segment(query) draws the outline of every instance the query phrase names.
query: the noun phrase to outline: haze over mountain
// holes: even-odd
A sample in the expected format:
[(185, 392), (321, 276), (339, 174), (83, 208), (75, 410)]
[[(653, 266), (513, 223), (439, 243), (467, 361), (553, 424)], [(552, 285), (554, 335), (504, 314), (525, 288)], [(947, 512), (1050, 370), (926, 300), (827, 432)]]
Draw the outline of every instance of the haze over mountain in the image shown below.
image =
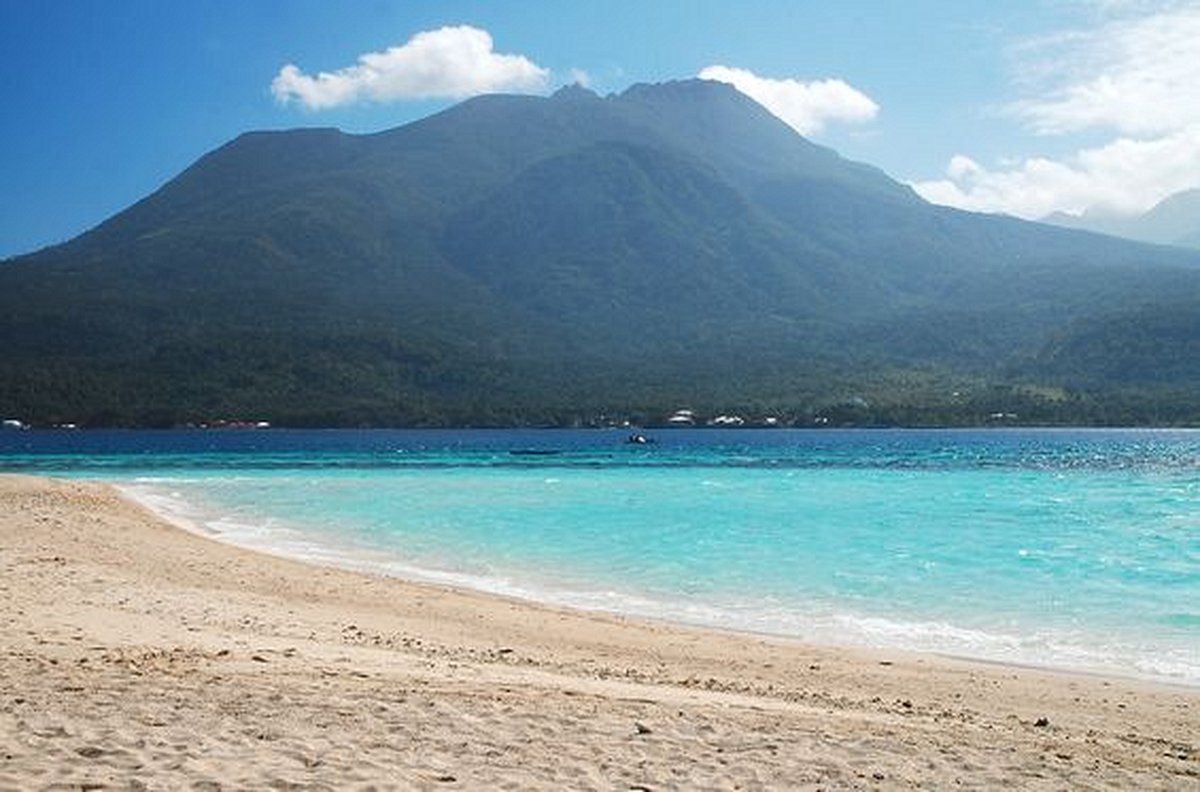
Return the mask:
[[(296, 424), (563, 423), (609, 415), (653, 420), (679, 406), (840, 420), (972, 422), (989, 413), (1015, 411), (1035, 420), (1197, 420), (1200, 403), (1178, 394), (1200, 382), (1194, 309), (1200, 301), (1200, 254), (932, 206), (880, 171), (811, 143), (730, 85), (694, 80), (636, 87), (604, 99), (576, 86), (547, 97), (479, 96), (422, 121), (368, 136), (318, 129), (248, 133), (203, 157), (160, 190), (72, 241), (0, 264), (0, 413), (46, 422), (167, 424), (229, 416)], [(1139, 361), (1139, 375), (1111, 364), (1125, 353)]]
[(1063, 213), (1055, 213), (1046, 217), (1043, 222), (1068, 228), (1080, 229), (1152, 243), (1181, 246), (1200, 249), (1200, 188), (1179, 192), (1167, 197), (1144, 213), (1132, 216), (1092, 211), (1077, 216)]

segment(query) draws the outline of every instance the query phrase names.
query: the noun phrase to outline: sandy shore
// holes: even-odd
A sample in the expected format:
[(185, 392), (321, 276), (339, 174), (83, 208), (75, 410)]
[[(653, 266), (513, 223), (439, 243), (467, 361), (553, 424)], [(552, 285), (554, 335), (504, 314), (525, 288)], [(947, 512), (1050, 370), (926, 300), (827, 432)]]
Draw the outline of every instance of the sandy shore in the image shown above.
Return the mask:
[(715, 789), (903, 788), (1200, 789), (1200, 691), (1130, 681), (977, 664), (919, 655), (841, 650), (576, 612), (315, 566), (246, 551), (172, 527), (102, 485), (2, 476), (0, 494), (0, 789), (96, 788)]

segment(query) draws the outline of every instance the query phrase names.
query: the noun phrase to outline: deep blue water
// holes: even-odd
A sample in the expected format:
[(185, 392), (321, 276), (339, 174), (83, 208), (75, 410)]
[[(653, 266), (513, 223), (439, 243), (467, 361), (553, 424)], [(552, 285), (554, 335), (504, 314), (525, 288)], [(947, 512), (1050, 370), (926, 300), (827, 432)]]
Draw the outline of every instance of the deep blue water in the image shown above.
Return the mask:
[(114, 480), (155, 508), (244, 544), (324, 560), (555, 602), (799, 637), (822, 642), (894, 646), (993, 659), (1143, 675), (1200, 685), (1200, 432), (1156, 430), (671, 430), (656, 432), (652, 446), (626, 445), (624, 432), (587, 430), (0, 432), (0, 470)]

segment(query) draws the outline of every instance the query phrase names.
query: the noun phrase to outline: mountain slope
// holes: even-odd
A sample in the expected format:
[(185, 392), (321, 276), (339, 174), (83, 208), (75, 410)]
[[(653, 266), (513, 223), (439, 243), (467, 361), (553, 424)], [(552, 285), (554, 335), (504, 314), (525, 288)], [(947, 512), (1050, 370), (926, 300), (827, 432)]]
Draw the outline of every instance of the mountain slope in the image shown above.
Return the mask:
[[(605, 99), (575, 87), (549, 97), (483, 96), (404, 127), (361, 137), (324, 129), (247, 134), (204, 156), (159, 191), (70, 242), (0, 264), (0, 412), (45, 422), (164, 423), (237, 415), (290, 423), (350, 424), (560, 422), (612, 411), (651, 415), (684, 402), (803, 412), (852, 392), (911, 406), (951, 381), (1081, 383), (1099, 391), (1118, 380), (1098, 365), (1085, 377), (1058, 354), (1064, 334), (1121, 326), (1121, 305), (1200, 305), (1200, 255), (931, 206), (881, 172), (814, 145), (728, 85), (687, 81), (632, 89)], [(1155, 353), (1169, 357), (1182, 347), (1172, 340)]]
[(1058, 213), (1045, 218), (1045, 222), (1063, 227), (1081, 229), (1151, 243), (1196, 248), (1200, 248), (1200, 188), (1180, 192), (1167, 197), (1143, 214), (1131, 216), (1108, 215), (1086, 212), (1080, 216)]

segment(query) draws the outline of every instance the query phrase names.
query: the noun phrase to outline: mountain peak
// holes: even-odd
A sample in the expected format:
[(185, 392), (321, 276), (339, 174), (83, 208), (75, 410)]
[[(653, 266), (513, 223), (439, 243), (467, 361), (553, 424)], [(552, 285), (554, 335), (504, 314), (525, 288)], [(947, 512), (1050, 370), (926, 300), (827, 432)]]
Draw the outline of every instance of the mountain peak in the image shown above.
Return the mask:
[(554, 100), (563, 101), (590, 101), (599, 99), (599, 96), (594, 92), (580, 83), (576, 82), (568, 85), (565, 85), (554, 92), (550, 98)]
[[(397, 129), (366, 136), (314, 130), (247, 134), (206, 155), (164, 187), (75, 241), (0, 265), (0, 412), (40, 422), (173, 424), (225, 415), (258, 415), (277, 424), (556, 423), (694, 398), (714, 405), (769, 404), (804, 412), (861, 381), (872, 404), (942, 391), (940, 387), (897, 395), (897, 383), (925, 383), (942, 371), (956, 383), (1012, 375), (1058, 387), (1075, 381), (1128, 384), (1109, 351), (1175, 388), (1200, 386), (1200, 368), (1189, 337), (1200, 291), (1200, 256), (932, 207), (881, 172), (812, 143), (732, 86), (700, 79), (634, 87), (603, 99), (578, 84), (545, 96), (485, 94)], [(1108, 319), (1127, 306), (1177, 306), (1180, 320), (1127, 342), (1130, 321)], [(915, 401), (896, 415), (922, 416)]]
[(1130, 215), (1090, 208), (1080, 215), (1073, 215), (1057, 212), (1043, 218), (1042, 222), (1153, 243), (1175, 245), (1200, 248), (1200, 189), (1193, 188), (1170, 195), (1143, 213)]
[(622, 99), (643, 100), (693, 101), (703, 99), (712, 99), (718, 97), (745, 97), (730, 84), (696, 78), (689, 78), (655, 83), (637, 83), (632, 85), (619, 95)]

